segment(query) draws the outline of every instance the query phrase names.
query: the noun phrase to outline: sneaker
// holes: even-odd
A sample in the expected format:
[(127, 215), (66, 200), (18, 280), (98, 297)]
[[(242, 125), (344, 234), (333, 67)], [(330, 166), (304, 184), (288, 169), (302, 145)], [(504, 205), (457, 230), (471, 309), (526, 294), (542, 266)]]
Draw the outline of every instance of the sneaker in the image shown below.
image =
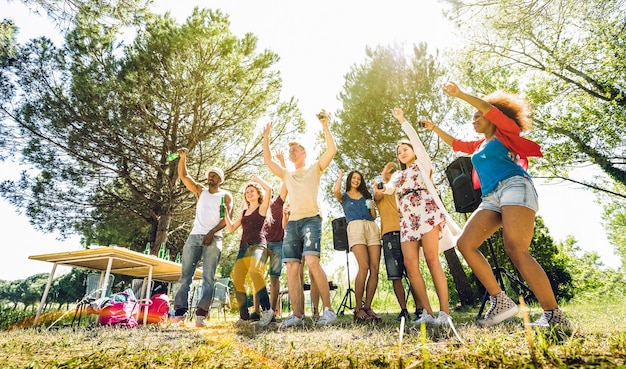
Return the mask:
[(406, 318), (405, 319), (405, 322), (408, 322), (410, 319), (410, 314), (409, 314), (407, 309), (402, 309), (398, 316), (397, 315), (396, 322), (401, 322), (402, 317)]
[(436, 325), (441, 326), (450, 326), (451, 319), (450, 315), (442, 311), (441, 310), (438, 314), (438, 317), (434, 320), (436, 321)]
[(285, 320), (280, 324), (280, 328), (285, 328), (294, 326), (299, 325), (303, 326), (304, 325), (304, 321), (303, 319), (292, 314)]
[(254, 311), (253, 313), (249, 315), (249, 320), (252, 321), (259, 321), (261, 319), (261, 315), (258, 312)]
[(261, 314), (258, 325), (260, 327), (264, 327), (268, 325), (272, 320), (274, 317), (274, 311), (270, 309), (266, 310), (264, 310)]
[(422, 310), (422, 312), (421, 316), (417, 319), (412, 321), (413, 326), (414, 325), (420, 325), (423, 323), (427, 325), (435, 325), (436, 321), (434, 317), (425, 310)]
[(527, 324), (532, 327), (543, 328), (558, 328), (564, 331), (571, 331), (571, 325), (569, 320), (561, 310), (557, 308), (553, 310), (544, 310), (542, 315), (539, 319), (534, 322)]
[(205, 316), (201, 316), (197, 315), (195, 319), (195, 327), (200, 328), (204, 328), (206, 327), (205, 318), (206, 318)]
[(482, 326), (487, 327), (497, 324), (517, 314), (518, 310), (518, 307), (513, 300), (506, 295), (504, 291), (494, 296), (490, 296), (490, 307), (483, 317), (477, 320), (477, 323)]
[(415, 316), (414, 320), (418, 320), (422, 314), (424, 309), (420, 308), (416, 308), (416, 310), (414, 314)]
[(321, 326), (329, 324), (333, 322), (337, 319), (337, 316), (335, 312), (331, 310), (327, 307), (325, 307), (323, 312), (316, 324), (317, 326)]

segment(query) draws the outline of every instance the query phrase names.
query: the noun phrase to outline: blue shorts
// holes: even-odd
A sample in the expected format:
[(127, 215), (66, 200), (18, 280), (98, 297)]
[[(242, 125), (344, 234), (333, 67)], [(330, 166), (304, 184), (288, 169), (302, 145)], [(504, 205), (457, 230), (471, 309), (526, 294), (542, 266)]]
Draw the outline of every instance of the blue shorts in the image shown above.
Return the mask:
[(282, 272), (282, 260), (283, 258), (282, 253), (283, 245), (283, 241), (277, 241), (271, 242), (267, 241), (267, 246), (269, 253), (269, 260), (270, 258), (269, 267), (269, 276), (280, 277)]
[(513, 205), (526, 207), (537, 212), (538, 210), (538, 196), (532, 181), (528, 178), (521, 176), (515, 176), (506, 179), (499, 182), (495, 190), (483, 197), (482, 201), (477, 210), (485, 209), (501, 213), (502, 206)]
[(292, 221), (288, 221), (285, 231), (285, 236), (283, 240), (283, 262), (301, 262), (304, 255), (313, 255), (320, 256), (321, 246), (321, 232), (322, 224), (320, 215), (314, 216)]
[(388, 280), (401, 279), (405, 272), (403, 256), (401, 248), (400, 235), (400, 231), (395, 231), (386, 233), (382, 237), (382, 246), (384, 257)]

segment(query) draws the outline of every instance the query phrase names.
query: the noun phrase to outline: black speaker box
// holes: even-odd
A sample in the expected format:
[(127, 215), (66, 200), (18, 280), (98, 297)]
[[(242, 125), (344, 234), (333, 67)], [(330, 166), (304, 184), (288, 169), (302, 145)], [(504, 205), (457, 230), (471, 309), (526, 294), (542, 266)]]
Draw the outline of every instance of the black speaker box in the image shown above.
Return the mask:
[(472, 172), (473, 166), (470, 157), (464, 156), (456, 159), (446, 168), (446, 175), (452, 190), (455, 208), (456, 211), (460, 213), (466, 213), (473, 212), (480, 205), (482, 193), (480, 187), (475, 190), (472, 180)]
[(337, 218), (332, 221), (333, 239), (333, 245), (335, 250), (340, 251), (348, 251), (349, 249), (347, 233), (347, 225), (345, 216), (340, 218)]

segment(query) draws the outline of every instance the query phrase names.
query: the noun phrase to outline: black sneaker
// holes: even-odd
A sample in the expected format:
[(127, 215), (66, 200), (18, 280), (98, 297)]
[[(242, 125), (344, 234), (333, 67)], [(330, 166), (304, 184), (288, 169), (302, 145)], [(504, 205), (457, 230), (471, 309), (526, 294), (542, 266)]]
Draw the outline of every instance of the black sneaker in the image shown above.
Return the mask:
[(401, 322), (402, 317), (404, 317), (406, 322), (410, 321), (410, 314), (409, 314), (407, 309), (402, 309), (398, 316), (397, 315), (396, 322)]
[(249, 321), (259, 321), (260, 319), (260, 315), (259, 313), (255, 311), (249, 315)]
[(415, 319), (413, 320), (419, 320), (422, 315), (423, 311), (423, 309), (421, 308), (416, 308), (415, 315)]

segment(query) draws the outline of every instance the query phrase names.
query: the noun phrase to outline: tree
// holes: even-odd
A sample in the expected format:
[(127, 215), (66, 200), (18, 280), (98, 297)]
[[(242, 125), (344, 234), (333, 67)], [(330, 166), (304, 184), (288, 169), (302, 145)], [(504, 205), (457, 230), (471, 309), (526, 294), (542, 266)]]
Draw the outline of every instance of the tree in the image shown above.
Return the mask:
[[(137, 35), (132, 44), (124, 45), (118, 27), (105, 25), (92, 13), (80, 10), (75, 18), (75, 28), (67, 34), (65, 44), (58, 48), (45, 38), (40, 38), (18, 47), (17, 60), (13, 65), (2, 69), (3, 75), (12, 77), (2, 80), (3, 95), (0, 109), (13, 123), (14, 132), (19, 132), (11, 143), (21, 149), (23, 161), (33, 169), (24, 172), (19, 182), (3, 182), (0, 191), (14, 205), (24, 210), (35, 227), (42, 230), (55, 230), (64, 235), (74, 232), (84, 235), (84, 243), (118, 243), (142, 250), (146, 241), (152, 242), (153, 252), (171, 236), (175, 240), (185, 237), (194, 213), (195, 197), (178, 182), (176, 161), (167, 161), (168, 154), (183, 146), (191, 149), (188, 165), (190, 174), (202, 182), (209, 166), (221, 166), (234, 189), (244, 179), (248, 179), (249, 168), (261, 164), (261, 131), (256, 127), (259, 119), (268, 117), (274, 121), (275, 140), (283, 140), (303, 129), (304, 123), (296, 110), (294, 101), (280, 102), (279, 97), (281, 82), (278, 72), (272, 69), (279, 57), (270, 51), (256, 52), (256, 38), (249, 33), (240, 39), (230, 33), (228, 17), (218, 11), (196, 9), (183, 25), (179, 25), (168, 15), (148, 15), (146, 23), (136, 27)], [(174, 253), (183, 248), (180, 241), (173, 249)]]
[(602, 202), (604, 209), (604, 213), (602, 217), (604, 227), (607, 231), (607, 239), (615, 248), (615, 253), (621, 260), (621, 269), (626, 272), (626, 201), (616, 201), (608, 196), (605, 196)]
[[(425, 43), (413, 47), (411, 59), (407, 58), (400, 46), (371, 48), (366, 48), (366, 61), (361, 65), (354, 66), (345, 77), (344, 89), (340, 94), (342, 108), (337, 114), (339, 121), (333, 124), (338, 150), (335, 160), (337, 166), (348, 171), (357, 169), (363, 173), (365, 179), (368, 180), (379, 174), (386, 163), (395, 160), (396, 142), (404, 136), (399, 125), (391, 115), (390, 110), (395, 107), (402, 107), (406, 116), (415, 123), (418, 115), (427, 117), (433, 121), (439, 121), (448, 114), (449, 104), (439, 89), (433, 90), (433, 86), (441, 85), (446, 71), (433, 54), (429, 54)], [(443, 169), (453, 158), (450, 147), (441, 144), (437, 137), (430, 132), (418, 132), (433, 161), (435, 169), (434, 177), (436, 185), (442, 185), (445, 178)], [(474, 303), (474, 295), (455, 250), (450, 250), (445, 255), (462, 303), (468, 305)]]
[(596, 165), (616, 183), (626, 185), (626, 146), (624, 140), (626, 129), (626, 101), (624, 83), (626, 72), (626, 14), (624, 1), (606, 0), (579, 1), (575, 0), (554, 1), (546, 0), (501, 1), (493, 2), (448, 0), (452, 7), (448, 14), (468, 40), (468, 45), (457, 58), (459, 68), (465, 76), (465, 85), (470, 85), (479, 92), (487, 93), (499, 88), (523, 91), (535, 105), (534, 118), (538, 133), (534, 137), (543, 144), (545, 159), (536, 167), (549, 177), (570, 180), (621, 198), (626, 198), (626, 193), (614, 191), (596, 180), (570, 178), (569, 169), (591, 162)]

